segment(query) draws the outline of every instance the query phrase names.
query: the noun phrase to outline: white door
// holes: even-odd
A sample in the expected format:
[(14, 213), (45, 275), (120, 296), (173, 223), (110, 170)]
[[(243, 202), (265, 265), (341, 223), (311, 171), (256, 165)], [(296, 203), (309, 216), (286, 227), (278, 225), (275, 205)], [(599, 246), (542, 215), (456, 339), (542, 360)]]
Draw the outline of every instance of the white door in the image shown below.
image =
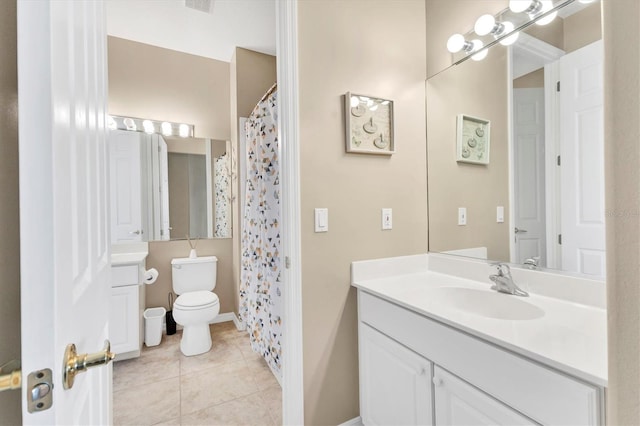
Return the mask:
[[(106, 35), (103, 4), (99, 1), (57, 1), (53, 2), (18, 0), (18, 39), (21, 271), (21, 322), (23, 389), (23, 424), (83, 424), (107, 424), (111, 422), (111, 365), (96, 367), (78, 375), (72, 388), (65, 390), (63, 384), (63, 359), (66, 346), (74, 342), (79, 353), (100, 352), (109, 334), (108, 317), (110, 290), (109, 278), (110, 256), (107, 153), (105, 122), (107, 92), (106, 59)], [(53, 380), (53, 406), (45, 411), (29, 413), (27, 374), (51, 368)]]
[(535, 425), (536, 423), (486, 394), (473, 386), (440, 368), (435, 365), (434, 372), (435, 412), (436, 425), (459, 426), (470, 426), (485, 425), (489, 426), (502, 425)]
[(562, 269), (590, 275), (601, 278), (605, 277), (604, 163), (603, 96), (603, 42), (599, 41), (566, 55), (559, 60), (560, 71), (561, 155), (561, 199)]
[(545, 155), (544, 148), (545, 144), (544, 97), (544, 88), (528, 88), (526, 89), (514, 89), (513, 94), (514, 121), (513, 128), (514, 139), (513, 146), (514, 168), (514, 215), (516, 263), (524, 264), (525, 259), (539, 257), (539, 265), (546, 266), (545, 246), (545, 175), (544, 171), (545, 161)]
[(388, 337), (361, 322), (359, 330), (360, 378), (360, 390), (361, 414), (364, 425), (432, 425), (431, 373), (432, 365), (429, 361)]
[(142, 222), (143, 217), (142, 166), (142, 151), (143, 137), (140, 133), (120, 130), (110, 130), (109, 135), (110, 166), (111, 226), (112, 243), (143, 241), (144, 231)]

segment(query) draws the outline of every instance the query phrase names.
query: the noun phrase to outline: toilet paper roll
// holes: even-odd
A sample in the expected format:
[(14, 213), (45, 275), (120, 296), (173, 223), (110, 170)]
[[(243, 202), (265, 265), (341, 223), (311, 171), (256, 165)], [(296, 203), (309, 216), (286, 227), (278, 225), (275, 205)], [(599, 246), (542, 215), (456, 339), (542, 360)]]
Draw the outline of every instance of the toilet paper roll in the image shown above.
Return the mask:
[(159, 275), (157, 269), (153, 268), (150, 269), (145, 271), (143, 280), (145, 284), (149, 285), (154, 283), (157, 279)]

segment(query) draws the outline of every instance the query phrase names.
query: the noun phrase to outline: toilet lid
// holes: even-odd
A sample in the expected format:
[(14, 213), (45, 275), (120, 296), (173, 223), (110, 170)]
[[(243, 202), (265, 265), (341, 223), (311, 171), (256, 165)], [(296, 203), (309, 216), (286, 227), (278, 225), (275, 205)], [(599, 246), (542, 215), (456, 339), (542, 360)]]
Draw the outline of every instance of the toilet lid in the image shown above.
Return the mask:
[(219, 298), (215, 293), (208, 291), (196, 291), (192, 292), (188, 292), (181, 295), (176, 299), (174, 305), (184, 309), (189, 309), (200, 308), (211, 305), (215, 305), (219, 303)]

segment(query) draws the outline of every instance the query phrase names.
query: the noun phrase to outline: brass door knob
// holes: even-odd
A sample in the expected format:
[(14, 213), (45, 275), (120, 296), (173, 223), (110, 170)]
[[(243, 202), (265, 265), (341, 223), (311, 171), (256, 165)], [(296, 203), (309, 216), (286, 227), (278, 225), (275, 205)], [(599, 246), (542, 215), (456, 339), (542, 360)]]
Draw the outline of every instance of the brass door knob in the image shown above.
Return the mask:
[(63, 385), (65, 390), (72, 388), (74, 383), (75, 377), (78, 373), (84, 372), (89, 368), (106, 365), (115, 358), (115, 354), (110, 351), (110, 344), (109, 340), (105, 340), (105, 346), (102, 351), (90, 354), (84, 354), (78, 355), (74, 344), (67, 345), (64, 358), (63, 375)]

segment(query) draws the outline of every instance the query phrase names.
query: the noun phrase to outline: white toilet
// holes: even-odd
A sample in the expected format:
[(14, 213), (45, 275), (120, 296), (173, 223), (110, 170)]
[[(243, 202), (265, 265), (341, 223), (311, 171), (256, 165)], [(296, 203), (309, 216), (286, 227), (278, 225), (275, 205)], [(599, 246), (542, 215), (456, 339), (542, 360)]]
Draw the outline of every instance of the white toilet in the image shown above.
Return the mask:
[(185, 258), (172, 259), (172, 284), (174, 292), (179, 295), (173, 305), (173, 316), (177, 324), (183, 325), (183, 334), (180, 346), (181, 352), (187, 356), (197, 355), (210, 351), (212, 344), (209, 325), (218, 314), (220, 309), (218, 296), (212, 292), (216, 285), (217, 259), (214, 255), (207, 257)]

